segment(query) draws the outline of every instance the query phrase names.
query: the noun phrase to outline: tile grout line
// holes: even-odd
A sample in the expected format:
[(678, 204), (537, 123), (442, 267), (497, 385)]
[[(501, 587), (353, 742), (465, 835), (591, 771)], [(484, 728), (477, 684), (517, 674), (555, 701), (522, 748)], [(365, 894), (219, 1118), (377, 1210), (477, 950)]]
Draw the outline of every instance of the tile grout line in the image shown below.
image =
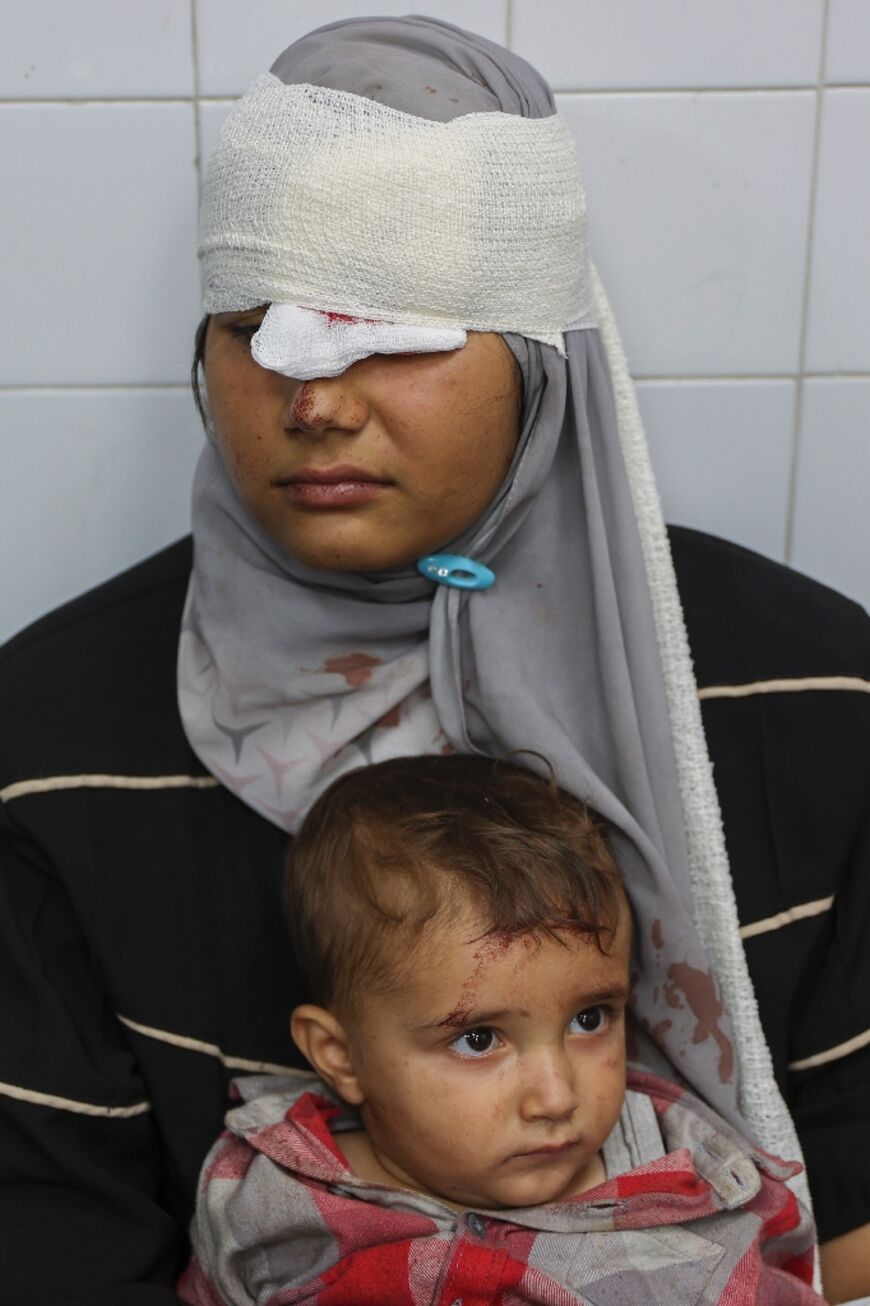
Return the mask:
[[(870, 372), (806, 372), (800, 375), (795, 373), (745, 374), (653, 375), (639, 374), (631, 376), (635, 384), (651, 387), (665, 385), (671, 386), (756, 384), (763, 385), (793, 383), (799, 380), (819, 380), (851, 382), (870, 382)], [(184, 391), (188, 389), (188, 382), (178, 381), (106, 382), (94, 381), (90, 382), (0, 383), (0, 394), (38, 395), (42, 394), (86, 392), (93, 393), (109, 393), (159, 390), (170, 391)]]
[[(818, 91), (818, 83), (795, 83), (787, 85), (759, 85), (683, 86), (635, 87), (630, 86), (602, 87), (567, 87), (553, 86), (553, 94), (561, 96), (702, 96), (725, 95), (783, 95), (799, 93), (813, 93)], [(827, 88), (831, 90), (852, 90), (865, 91), (870, 90), (870, 79), (859, 82), (830, 83)]]
[(633, 383), (652, 385), (658, 384), (681, 385), (726, 383), (730, 384), (765, 383), (763, 384), (793, 382), (797, 379), (797, 373), (773, 372), (771, 373), (695, 374), (653, 374), (631, 373)]
[(190, 34), (193, 88), (193, 98), (195, 153), (195, 165), (197, 188), (197, 210), (200, 206), (202, 195), (202, 139), (200, 109), (200, 88), (199, 65), (198, 34), (196, 0), (189, 0), (190, 10)]
[(674, 374), (660, 373), (652, 374), (632, 373), (632, 380), (638, 384), (714, 384), (722, 382), (731, 384), (736, 383), (772, 383), (793, 382), (799, 380), (841, 380), (846, 381), (870, 379), (870, 372), (857, 370), (851, 371), (838, 369), (827, 371), (815, 371), (809, 370), (789, 372), (715, 374), (711, 373)]
[(791, 455), (787, 491), (787, 504), (784, 546), (784, 562), (791, 566), (794, 545), (797, 489), (801, 446), (801, 435), (808, 335), (812, 266), (814, 245), (822, 116), (830, 0), (824, 0), (820, 45), (812, 151), (809, 204), (807, 218), (807, 234), (805, 255), (797, 380), (793, 422)]
[(506, 0), (505, 31), (505, 45), (508, 50), (512, 49), (513, 33), (513, 0)]
[[(592, 87), (552, 87), (556, 96), (596, 97), (748, 95), (778, 95), (813, 92), (818, 92), (818, 85), (797, 83), (783, 86), (730, 86)], [(222, 95), (199, 95), (198, 90), (194, 97), (183, 95), (113, 95), (17, 97), (0, 97), (0, 109), (54, 106), (74, 108), (92, 106), (167, 104), (186, 104), (196, 97), (206, 104), (234, 103), (241, 93)], [(870, 80), (860, 82), (832, 82), (824, 88), (829, 91), (854, 90), (866, 92), (870, 89)]]
[(190, 388), (188, 382), (157, 382), (132, 382), (104, 383), (100, 382), (24, 384), (0, 384), (0, 395), (5, 394), (38, 396), (44, 394), (85, 393), (112, 393), (166, 391), (186, 391)]
[(106, 96), (91, 95), (79, 97), (49, 96), (28, 98), (0, 97), (0, 109), (7, 107), (23, 108), (51, 106), (77, 108), (96, 106), (130, 106), (156, 104), (189, 104), (193, 98), (189, 95), (156, 95)]

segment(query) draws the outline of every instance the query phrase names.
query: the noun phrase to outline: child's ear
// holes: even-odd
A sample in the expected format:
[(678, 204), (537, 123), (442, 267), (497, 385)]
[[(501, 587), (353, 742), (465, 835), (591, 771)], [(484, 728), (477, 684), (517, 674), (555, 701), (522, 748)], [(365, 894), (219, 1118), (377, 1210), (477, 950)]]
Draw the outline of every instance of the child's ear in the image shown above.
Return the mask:
[(365, 1101), (354, 1067), (349, 1039), (342, 1023), (328, 1010), (312, 1004), (304, 1004), (293, 1010), (290, 1022), (290, 1032), (297, 1046), (321, 1077), (349, 1104), (360, 1105)]

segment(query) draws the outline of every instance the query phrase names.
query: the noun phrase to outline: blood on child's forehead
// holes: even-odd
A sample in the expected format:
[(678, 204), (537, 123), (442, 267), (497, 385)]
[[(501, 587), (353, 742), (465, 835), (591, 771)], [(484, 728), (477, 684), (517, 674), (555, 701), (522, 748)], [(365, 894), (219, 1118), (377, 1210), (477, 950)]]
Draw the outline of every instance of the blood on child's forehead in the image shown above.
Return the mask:
[(441, 1027), (464, 1026), (479, 999), (490, 1003), (492, 995), (484, 993), (492, 970), (498, 971), (498, 979), (510, 989), (522, 985), (524, 974), (548, 943), (560, 951), (550, 953), (551, 962), (563, 956), (565, 965), (559, 968), (567, 983), (576, 983), (588, 975), (595, 987), (606, 974), (607, 982), (618, 983), (620, 975), (627, 986), (630, 933), (624, 922), (629, 915), (626, 910), (604, 947), (600, 947), (596, 935), (579, 923), (550, 928), (524, 927), (493, 929), (484, 934), (472, 935), (457, 922), (451, 927), (443, 927), (428, 942), (429, 946), (420, 958), (424, 968), (416, 975), (428, 1005), (437, 1006), (442, 992), (451, 1005), (449, 1013), (435, 1023)]

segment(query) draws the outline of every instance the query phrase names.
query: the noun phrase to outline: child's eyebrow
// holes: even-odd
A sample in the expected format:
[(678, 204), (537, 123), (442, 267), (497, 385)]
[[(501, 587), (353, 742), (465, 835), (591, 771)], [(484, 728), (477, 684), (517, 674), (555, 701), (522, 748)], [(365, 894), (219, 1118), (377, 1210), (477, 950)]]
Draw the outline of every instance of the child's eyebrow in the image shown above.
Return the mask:
[(607, 1003), (623, 1004), (628, 1001), (630, 989), (628, 983), (609, 985), (593, 991), (579, 995), (577, 1006), (577, 1010), (582, 1010), (586, 1008)]
[[(446, 1016), (414, 1027), (419, 1033), (446, 1028), (460, 1030), (487, 1026), (496, 1024), (507, 1016), (516, 1016), (528, 1018), (530, 1014), (527, 1010), (519, 1008), (505, 1008), (496, 1010), (482, 1011), (457, 1007)], [(627, 984), (617, 984), (578, 994), (574, 1005), (577, 1011), (608, 1002), (619, 1004), (625, 1003), (628, 999), (629, 989)]]
[(515, 1015), (526, 1018), (530, 1013), (524, 1009), (515, 1009), (505, 1008), (497, 1010), (481, 1011), (458, 1008), (449, 1013), (445, 1018), (431, 1022), (420, 1027), (422, 1029), (456, 1028), (457, 1029), (472, 1028), (496, 1023), (509, 1015)]

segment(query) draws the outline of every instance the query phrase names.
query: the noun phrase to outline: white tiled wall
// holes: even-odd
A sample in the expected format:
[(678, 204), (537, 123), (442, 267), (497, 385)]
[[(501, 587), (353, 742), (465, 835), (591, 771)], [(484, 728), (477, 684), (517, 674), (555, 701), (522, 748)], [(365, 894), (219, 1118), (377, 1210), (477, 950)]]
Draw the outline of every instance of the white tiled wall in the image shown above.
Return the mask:
[(725, 3), (705, 3), (694, 0), (513, 0), (512, 45), (544, 73), (556, 90), (772, 87), (814, 84), (818, 75), (824, 5), (817, 0), (729, 0)]
[(796, 499), (794, 565), (824, 581), (834, 574), (842, 590), (859, 596), (867, 593), (867, 574), (870, 563), (867, 528), (870, 475), (870, 377), (814, 377), (803, 382), (803, 416)]
[(870, 75), (870, 7), (865, 0), (829, 0), (830, 6), (829, 28), (826, 53), (825, 78), (829, 84), (844, 83), (866, 83)]
[(421, 6), (409, 5), (408, 0), (375, 0), (361, 4), (347, 0), (196, 0), (200, 93), (207, 96), (239, 95), (253, 79), (267, 68), (281, 50), (316, 27), (344, 19), (370, 14), (389, 17), (420, 13), (469, 28), (503, 45), (506, 38), (507, 0), (432, 0)]
[(186, 387), (62, 388), (38, 390), (15, 389), (0, 393), (0, 513), (4, 537), (2, 571), (13, 582), (3, 604), (3, 620), (8, 632), (19, 627), (36, 613), (60, 603), (110, 572), (120, 570), (182, 533), (187, 520), (190, 482), (201, 440), (197, 416)]
[(755, 379), (748, 381), (735, 380), (643, 381), (638, 383), (639, 403), (659, 481), (666, 496), (670, 520), (733, 539), (777, 559), (782, 557), (788, 514), (790, 465), (794, 424), (796, 381)]
[(870, 88), (826, 90), (822, 98), (818, 169), (818, 187), (811, 269), (809, 324), (806, 361), (809, 370), (820, 372), (843, 371), (870, 372)]
[(182, 382), (185, 378), (190, 337), (198, 316), (198, 289), (195, 257), (197, 190), (196, 186), (194, 112), (189, 102), (100, 102), (0, 104), (0, 150), (3, 160), (0, 212), (5, 273), (0, 329), (0, 386)]
[[(549, 76), (575, 136), (587, 179), (593, 246), (623, 330), (668, 514), (674, 520), (715, 531), (794, 564), (870, 604), (870, 144), (870, 0), (653, 0), (428, 0), (422, 10), (511, 45)], [(200, 159), (212, 148), (230, 100), (290, 42), (313, 26), (353, 15), (407, 13), (408, 0), (43, 0), (30, 4), (8, 0), (0, 45), (0, 217), (3, 299), (0, 334), (0, 636), (184, 532), (191, 471), (201, 437), (184, 385), (198, 310), (194, 249)]]
[(616, 309), (632, 371), (642, 376), (795, 374), (799, 366), (803, 294), (811, 188), (815, 94), (809, 91), (684, 94), (558, 95), (559, 107), (574, 131), (586, 181), (592, 250)]

